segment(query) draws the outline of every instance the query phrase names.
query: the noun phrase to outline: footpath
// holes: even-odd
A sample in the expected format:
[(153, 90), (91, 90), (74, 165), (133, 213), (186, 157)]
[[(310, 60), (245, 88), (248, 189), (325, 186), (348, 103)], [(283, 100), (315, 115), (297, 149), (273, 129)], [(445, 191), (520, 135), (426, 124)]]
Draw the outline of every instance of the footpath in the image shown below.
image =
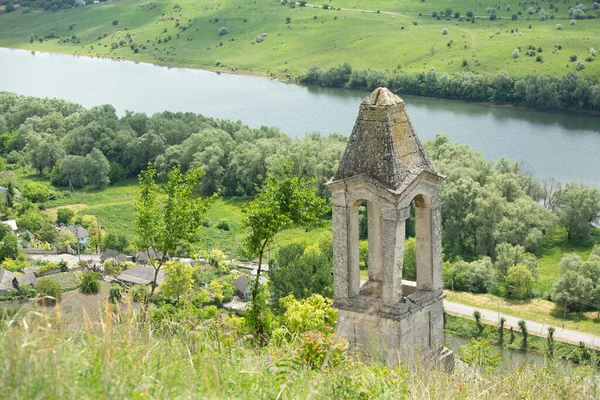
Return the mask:
[[(581, 341), (585, 343), (587, 347), (600, 348), (600, 336), (596, 336), (591, 334), (565, 329), (561, 327), (537, 322), (533, 321), (525, 320), (529, 333), (538, 336), (547, 337), (549, 327), (553, 326), (555, 328), (554, 339), (578, 345)], [(444, 300), (444, 309), (450, 314), (473, 319), (473, 314), (476, 310), (480, 312), (482, 320), (490, 324), (499, 325), (500, 318), (504, 317), (506, 321), (504, 326), (508, 328), (512, 327), (519, 332), (518, 321), (522, 319), (517, 317), (482, 308), (470, 306), (446, 300)]]

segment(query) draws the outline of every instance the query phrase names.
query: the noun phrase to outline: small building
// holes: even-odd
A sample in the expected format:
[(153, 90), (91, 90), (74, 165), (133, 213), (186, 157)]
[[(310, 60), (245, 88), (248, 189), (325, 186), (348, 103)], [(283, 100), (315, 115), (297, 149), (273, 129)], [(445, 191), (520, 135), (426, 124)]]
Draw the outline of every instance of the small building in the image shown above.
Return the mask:
[(16, 276), (15, 274), (9, 271), (4, 269), (0, 269), (0, 295), (6, 295), (10, 290), (19, 288), (15, 286)]
[(163, 253), (162, 252), (158, 252), (154, 249), (150, 247), (147, 251), (145, 250), (140, 251), (134, 255), (133, 261), (137, 263), (138, 264), (143, 264), (143, 265), (147, 264), (152, 260), (158, 260), (162, 259), (163, 255)]
[(69, 226), (65, 226), (60, 230), (62, 231), (66, 230), (74, 234), (78, 241), (81, 245), (86, 246), (90, 240), (88, 230), (80, 226), (70, 225)]
[(30, 285), (35, 286), (37, 282), (37, 278), (35, 276), (31, 271), (21, 275), (17, 275), (9, 271), (4, 269), (0, 269), (0, 295), (6, 295), (10, 291), (14, 289), (19, 289), (20, 286), (25, 285)]
[(113, 250), (109, 249), (104, 251), (101, 255), (100, 259), (103, 264), (107, 259), (114, 259), (119, 263), (123, 263), (129, 261), (130, 261), (130, 257), (127, 256), (123, 254), (116, 250)]
[(17, 225), (16, 220), (5, 220), (7, 221), (2, 221), (3, 224), (8, 225), (11, 229), (13, 233), (13, 234), (17, 234), (18, 230), (18, 226)]
[[(125, 271), (117, 277), (117, 280), (126, 285), (129, 286), (140, 284), (143, 285), (147, 285), (151, 284), (154, 280), (155, 272), (154, 268), (146, 265), (138, 264), (132, 268)], [(165, 273), (160, 269), (156, 278), (156, 284), (159, 285), (164, 281), (165, 277)]]
[(252, 290), (252, 286), (247, 275), (243, 274), (232, 282), (233, 285), (236, 289), (236, 293), (241, 299), (245, 301), (249, 301), (251, 297)]

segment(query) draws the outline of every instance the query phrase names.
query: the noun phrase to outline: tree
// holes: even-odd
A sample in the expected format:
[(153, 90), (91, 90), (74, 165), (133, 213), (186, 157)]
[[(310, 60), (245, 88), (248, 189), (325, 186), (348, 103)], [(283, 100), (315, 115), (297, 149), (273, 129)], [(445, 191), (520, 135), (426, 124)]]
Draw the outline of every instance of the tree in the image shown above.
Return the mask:
[(17, 259), (20, 253), (20, 250), (18, 244), (18, 240), (16, 236), (11, 234), (7, 234), (0, 242), (0, 261), (7, 259)]
[(81, 156), (69, 155), (61, 160), (57, 172), (52, 174), (52, 181), (54, 185), (65, 186), (76, 188), (82, 188), (87, 183), (86, 170), (86, 159)]
[(317, 196), (315, 188), (311, 187), (316, 181), (292, 176), (293, 163), (286, 162), (279, 175), (270, 172), (254, 199), (243, 207), (242, 228), (249, 230), (243, 242), (244, 247), (248, 255), (258, 256), (258, 267), (252, 295), (253, 296), (251, 308), (254, 324), (261, 343), (264, 339), (265, 329), (262, 305), (258, 298), (263, 257), (265, 251), (279, 232), (294, 226), (315, 226), (319, 221), (319, 217), (327, 212), (328, 208), (326, 200)]
[(139, 247), (146, 251), (152, 247), (161, 258), (151, 260), (150, 264), (155, 270), (154, 278), (150, 295), (152, 296), (156, 288), (156, 279), (158, 274), (168, 257), (172, 256), (178, 247), (195, 239), (198, 233), (205, 214), (216, 198), (216, 194), (208, 198), (194, 198), (193, 192), (200, 184), (202, 170), (194, 168), (184, 174), (178, 167), (174, 167), (168, 174), (168, 180), (161, 188), (155, 183), (156, 171), (150, 162), (148, 168), (139, 175), (140, 192), (136, 200), (135, 207), (136, 212), (135, 229)]
[(97, 294), (100, 290), (100, 283), (97, 272), (88, 271), (83, 274), (79, 288), (79, 291), (84, 294)]
[(598, 189), (583, 185), (584, 184), (568, 183), (555, 193), (557, 213), (560, 224), (565, 227), (569, 240), (588, 241), (590, 233), (590, 224), (598, 219), (600, 215), (600, 193)]
[(110, 165), (107, 159), (101, 151), (96, 148), (94, 148), (85, 158), (86, 177), (88, 182), (94, 185), (98, 188), (101, 189), (108, 185), (110, 182), (108, 175), (110, 171)]
[(506, 279), (506, 293), (508, 298), (520, 300), (529, 300), (532, 296), (533, 277), (528, 268), (520, 264), (509, 267)]
[(49, 278), (42, 278), (38, 280), (36, 287), (37, 293), (42, 297), (48, 296), (52, 298), (49, 303), (53, 304), (55, 302), (59, 302), (62, 297), (62, 289), (59, 283)]
[(269, 173), (263, 185), (259, 190), (255, 198), (243, 207), (243, 214), (242, 227), (249, 230), (243, 242), (246, 252), (252, 256), (258, 256), (259, 261), (255, 283), (254, 291), (258, 290), (264, 252), (279, 232), (294, 226), (304, 226), (308, 227), (316, 225), (319, 221), (319, 217), (327, 212), (328, 208), (326, 200), (317, 196), (313, 186), (316, 181), (292, 176), (293, 164), (288, 162), (284, 166), (279, 176)]
[(186, 263), (179, 261), (170, 261), (165, 263), (164, 270), (166, 277), (160, 287), (162, 294), (168, 298), (178, 300), (188, 292), (192, 287), (194, 282), (193, 277), (194, 272), (192, 266)]
[(47, 202), (50, 198), (50, 189), (46, 185), (32, 181), (28, 181), (23, 185), (22, 190), (23, 196), (29, 200), (34, 203), (43, 203)]
[(320, 244), (307, 247), (299, 243), (295, 243), (283, 246), (279, 249), (276, 260), (269, 267), (269, 288), (271, 295), (271, 308), (280, 311), (280, 300), (291, 293), (297, 299), (304, 299), (316, 293), (325, 297), (333, 297), (333, 257), (331, 240), (323, 240)]
[(57, 211), (57, 215), (56, 222), (57, 224), (61, 224), (68, 225), (73, 217), (74, 217), (74, 211), (68, 208), (59, 208)]
[(228, 33), (228, 29), (225, 27), (220, 27), (218, 31), (219, 36), (222, 36), (227, 34)]
[(528, 330), (526, 325), (526, 321), (522, 320), (519, 320), (518, 323), (520, 330), (521, 328), (522, 336), (522, 343), (521, 345), (524, 350), (528, 347)]

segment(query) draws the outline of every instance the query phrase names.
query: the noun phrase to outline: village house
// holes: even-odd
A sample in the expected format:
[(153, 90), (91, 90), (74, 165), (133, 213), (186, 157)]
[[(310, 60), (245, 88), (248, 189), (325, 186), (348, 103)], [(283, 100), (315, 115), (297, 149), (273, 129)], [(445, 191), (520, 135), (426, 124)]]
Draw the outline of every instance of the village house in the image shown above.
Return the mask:
[(232, 282), (233, 285), (236, 289), (236, 293), (240, 299), (245, 301), (249, 301), (251, 297), (252, 286), (249, 280), (248, 275), (243, 274)]
[(137, 252), (132, 260), (138, 264), (143, 264), (143, 265), (147, 264), (152, 260), (158, 260), (162, 259), (163, 255), (163, 253), (161, 252), (157, 252), (154, 248), (150, 248), (146, 251), (144, 250)]
[(122, 263), (126, 262), (131, 261), (131, 257), (125, 255), (116, 250), (113, 250), (109, 249), (104, 251), (101, 255), (100, 259), (103, 264), (107, 259), (115, 259), (118, 263)]
[[(141, 284), (142, 285), (147, 285), (151, 284), (154, 280), (155, 272), (154, 268), (146, 265), (138, 264), (132, 268), (124, 271), (122, 274), (117, 277), (117, 280), (125, 285), (129, 286)], [(165, 280), (165, 274), (161, 269), (158, 273), (156, 280), (156, 284), (159, 285)]]
[(88, 230), (80, 226), (68, 225), (70, 226), (62, 226), (61, 231), (67, 230), (73, 234), (74, 234), (78, 241), (82, 246), (87, 246), (87, 245), (89, 241), (90, 240)]
[(7, 221), (2, 221), (3, 224), (8, 225), (11, 229), (13, 234), (17, 234), (18, 230), (18, 226), (17, 225), (16, 220), (5, 220)]
[(37, 282), (35, 275), (31, 271), (21, 275), (17, 275), (9, 271), (4, 269), (0, 269), (0, 295), (5, 295), (9, 293), (9, 291), (15, 289), (15, 290), (24, 285), (30, 285), (35, 286)]

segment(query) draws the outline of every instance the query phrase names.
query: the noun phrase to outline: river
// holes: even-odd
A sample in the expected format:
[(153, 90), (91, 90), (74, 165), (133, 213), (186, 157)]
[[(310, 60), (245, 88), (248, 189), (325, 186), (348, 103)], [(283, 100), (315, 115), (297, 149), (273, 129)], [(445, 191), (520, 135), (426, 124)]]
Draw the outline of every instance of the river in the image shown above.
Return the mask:
[[(242, 121), (252, 127), (264, 125), (277, 126), (293, 137), (299, 137), (309, 132), (350, 134), (361, 100), (366, 96), (366, 92), (299, 86), (259, 77), (220, 73), (184, 68), (169, 68), (149, 64), (0, 48), (0, 91), (9, 91), (31, 96), (63, 98), (89, 107), (105, 103), (112, 104), (121, 116), (127, 110), (144, 112), (150, 114), (166, 110), (195, 112), (208, 116)], [(524, 163), (537, 178), (554, 178), (561, 181), (578, 181), (600, 187), (600, 118), (592, 116), (487, 105), (408, 96), (403, 96), (408, 112), (418, 135), (423, 140), (434, 137), (436, 133), (445, 133), (452, 141), (467, 144), (493, 161), (505, 156), (512, 160)]]

